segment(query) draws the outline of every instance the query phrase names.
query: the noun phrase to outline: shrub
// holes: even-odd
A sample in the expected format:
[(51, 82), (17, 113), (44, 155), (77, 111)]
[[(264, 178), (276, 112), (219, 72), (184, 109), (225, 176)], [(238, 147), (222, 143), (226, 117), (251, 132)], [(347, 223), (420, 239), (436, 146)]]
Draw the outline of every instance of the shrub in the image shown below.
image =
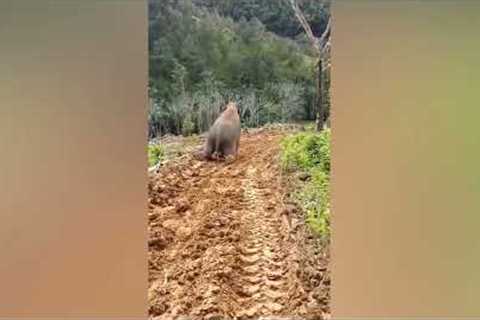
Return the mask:
[(307, 174), (310, 178), (296, 195), (295, 199), (305, 212), (307, 222), (315, 233), (321, 236), (327, 236), (330, 232), (330, 136), (331, 134), (329, 129), (325, 129), (321, 133), (311, 132), (302, 132), (286, 137), (282, 142), (282, 157), (281, 159), (284, 170), (298, 170)]
[(312, 228), (314, 232), (320, 235), (328, 235), (330, 232), (330, 194), (329, 190), (330, 186), (329, 175), (319, 168), (317, 167), (311, 170), (311, 179), (298, 194), (298, 200), (305, 212), (307, 221)]
[(311, 132), (302, 132), (285, 138), (282, 142), (282, 164), (284, 169), (298, 169), (307, 171), (315, 167), (319, 167), (328, 174), (330, 171), (330, 130), (325, 128), (321, 133)]
[(148, 163), (150, 167), (155, 165), (159, 162), (164, 158), (165, 154), (164, 147), (163, 149), (162, 145), (156, 144), (149, 144), (148, 147)]

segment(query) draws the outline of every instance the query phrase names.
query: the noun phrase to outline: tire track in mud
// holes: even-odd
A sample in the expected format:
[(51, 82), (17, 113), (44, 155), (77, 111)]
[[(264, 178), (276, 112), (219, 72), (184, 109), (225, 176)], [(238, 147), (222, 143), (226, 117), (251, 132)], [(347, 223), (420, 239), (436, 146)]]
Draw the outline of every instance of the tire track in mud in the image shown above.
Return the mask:
[[(260, 131), (255, 133), (242, 135), (240, 157), (234, 163), (203, 162), (190, 158), (183, 162), (165, 167), (150, 177), (149, 190), (150, 205), (149, 214), (149, 315), (155, 319), (175, 319), (184, 316), (194, 319), (254, 319), (264, 316), (305, 316), (310, 315), (320, 320), (328, 309), (324, 302), (311, 298), (315, 288), (309, 283), (310, 273), (303, 272), (302, 255), (300, 254), (302, 243), (291, 241), (289, 225), (281, 218), (285, 207), (282, 201), (285, 191), (282, 187), (279, 167), (277, 161), (280, 140), (284, 133), (272, 131)], [(313, 264), (313, 269), (324, 270), (319, 260)]]
[(244, 310), (238, 315), (242, 317), (253, 317), (263, 315), (274, 315), (284, 310), (285, 298), (288, 294), (284, 277), (288, 270), (286, 255), (281, 249), (285, 249), (281, 239), (282, 232), (279, 220), (270, 209), (265, 192), (260, 189), (256, 180), (260, 173), (250, 165), (247, 169), (245, 188), (244, 188), (247, 201), (246, 211), (242, 218), (242, 224), (245, 228), (245, 238), (241, 250), (241, 257), (243, 273), (247, 284), (244, 289), (247, 296), (246, 301), (250, 308)]

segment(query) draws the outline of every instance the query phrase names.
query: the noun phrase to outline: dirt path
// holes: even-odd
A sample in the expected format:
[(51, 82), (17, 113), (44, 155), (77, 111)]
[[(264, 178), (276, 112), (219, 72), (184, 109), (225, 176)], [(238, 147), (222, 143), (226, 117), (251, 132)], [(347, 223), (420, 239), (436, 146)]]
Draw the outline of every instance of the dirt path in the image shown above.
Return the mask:
[(287, 190), (283, 187), (278, 162), (279, 142), (284, 132), (261, 130), (254, 133), (242, 134), (239, 158), (234, 163), (202, 162), (189, 157), (180, 163), (167, 165), (151, 176), (149, 188), (150, 199), (149, 226), (149, 293), (150, 315), (159, 319), (173, 319), (188, 315), (191, 319), (249, 318), (276, 315), (320, 319), (328, 314), (329, 282), (326, 253), (317, 244), (293, 209), (283, 202)]

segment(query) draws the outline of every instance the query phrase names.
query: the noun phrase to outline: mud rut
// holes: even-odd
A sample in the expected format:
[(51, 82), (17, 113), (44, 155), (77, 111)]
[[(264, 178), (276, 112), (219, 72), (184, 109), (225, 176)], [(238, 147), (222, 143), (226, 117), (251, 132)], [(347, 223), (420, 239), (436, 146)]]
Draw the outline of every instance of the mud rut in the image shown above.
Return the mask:
[(149, 222), (149, 311), (151, 318), (174, 319), (184, 316), (194, 319), (233, 318), (244, 319), (275, 315), (319, 319), (328, 316), (329, 282), (326, 253), (314, 241), (303, 224), (301, 217), (296, 216), (284, 203), (286, 191), (282, 184), (278, 163), (279, 141), (284, 133), (275, 131), (259, 131), (255, 133), (242, 135), (239, 158), (234, 163), (202, 162), (189, 157), (182, 162), (165, 166), (150, 177), (149, 189), (150, 199)]

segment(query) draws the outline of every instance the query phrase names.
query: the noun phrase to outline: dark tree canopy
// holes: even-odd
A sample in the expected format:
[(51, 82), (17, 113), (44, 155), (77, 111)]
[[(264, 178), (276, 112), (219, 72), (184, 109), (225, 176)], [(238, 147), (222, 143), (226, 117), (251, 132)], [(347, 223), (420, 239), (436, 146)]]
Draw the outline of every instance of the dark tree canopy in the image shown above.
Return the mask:
[[(208, 8), (212, 10), (217, 10), (220, 14), (233, 18), (236, 22), (243, 18), (248, 21), (253, 18), (257, 18), (265, 25), (267, 30), (284, 37), (294, 38), (303, 33), (302, 28), (284, 0), (194, 0), (194, 3), (200, 6)], [(316, 36), (320, 36), (325, 28), (328, 21), (329, 4), (318, 1), (310, 1), (304, 0), (298, 2), (313, 31)]]

